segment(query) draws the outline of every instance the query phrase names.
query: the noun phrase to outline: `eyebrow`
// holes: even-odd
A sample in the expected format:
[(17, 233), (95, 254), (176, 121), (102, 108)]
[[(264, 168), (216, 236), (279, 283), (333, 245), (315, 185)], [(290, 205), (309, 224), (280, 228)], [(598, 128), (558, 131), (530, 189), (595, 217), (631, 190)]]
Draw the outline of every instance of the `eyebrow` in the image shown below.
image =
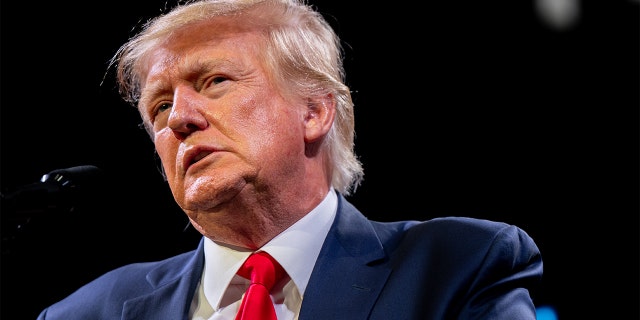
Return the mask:
[[(177, 63), (182, 62), (183, 66), (178, 65), (177, 73), (181, 79), (187, 79), (187, 81), (197, 82), (197, 77), (217, 69), (227, 74), (238, 74), (242, 75), (246, 72), (236, 63), (227, 58), (206, 59), (198, 58), (195, 61), (186, 63), (177, 59), (171, 62), (163, 61), (163, 63)], [(164, 80), (166, 72), (162, 72), (162, 76), (158, 79), (145, 85), (141, 90), (141, 95), (139, 100), (138, 107), (143, 106), (154, 97), (161, 94), (163, 92), (171, 92), (171, 86), (168, 82)]]
[(138, 108), (146, 106), (153, 97), (157, 96), (163, 92), (171, 91), (169, 86), (166, 81), (158, 80), (151, 83), (146, 83), (144, 87), (140, 90), (140, 98), (138, 102)]

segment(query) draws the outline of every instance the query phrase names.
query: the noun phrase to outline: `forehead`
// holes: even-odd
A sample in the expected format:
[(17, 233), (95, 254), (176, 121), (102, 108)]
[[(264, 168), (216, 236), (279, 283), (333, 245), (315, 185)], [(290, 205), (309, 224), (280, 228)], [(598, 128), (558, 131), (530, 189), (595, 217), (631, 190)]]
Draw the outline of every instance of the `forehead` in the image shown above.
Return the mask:
[(240, 78), (245, 78), (251, 75), (264, 74), (268, 67), (262, 57), (265, 40), (261, 31), (240, 26), (236, 23), (228, 23), (225, 18), (217, 18), (213, 21), (205, 21), (193, 23), (183, 26), (151, 47), (143, 57), (139, 60), (138, 69), (141, 81), (141, 103), (158, 92), (170, 90), (174, 80), (179, 79), (192, 81), (201, 75), (212, 72), (221, 72)]
[(179, 43), (187, 41), (192, 42), (205, 42), (218, 40), (240, 36), (244, 34), (257, 34), (264, 32), (265, 28), (261, 28), (250, 21), (247, 17), (233, 16), (218, 16), (198, 21), (194, 21), (178, 27), (166, 36), (164, 40), (159, 42), (159, 46), (169, 46), (175, 43)]
[(246, 63), (254, 63), (261, 60), (257, 59), (265, 42), (262, 31), (242, 25), (235, 20), (224, 17), (218, 17), (213, 19), (191, 23), (183, 26), (173, 32), (162, 40), (153, 45), (142, 58), (139, 64), (141, 73), (145, 78), (153, 74), (163, 73), (170, 69), (176, 69), (182, 65), (202, 65), (211, 60), (241, 64)]

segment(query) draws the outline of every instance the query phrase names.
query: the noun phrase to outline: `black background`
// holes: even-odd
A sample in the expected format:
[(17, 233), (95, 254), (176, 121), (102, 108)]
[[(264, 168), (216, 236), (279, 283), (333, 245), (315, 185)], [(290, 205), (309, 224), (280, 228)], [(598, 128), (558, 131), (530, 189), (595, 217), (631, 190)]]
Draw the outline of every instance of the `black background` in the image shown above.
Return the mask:
[[(638, 319), (639, 250), (638, 189), (639, 30), (637, 1), (581, 1), (580, 21), (573, 29), (558, 31), (541, 22), (531, 1), (501, 1), (440, 4), (409, 2), (379, 3), (375, 2), (313, 1), (341, 36), (345, 45), (347, 78), (356, 104), (357, 152), (365, 166), (365, 181), (350, 200), (373, 220), (424, 219), (447, 215), (470, 216), (504, 221), (523, 227), (538, 243), (545, 262), (545, 278), (537, 293), (535, 304), (555, 307), (561, 320), (586, 318)], [(112, 0), (84, 2), (1, 2), (1, 185), (4, 193), (34, 182), (51, 170), (89, 164), (102, 168), (104, 176), (70, 214), (53, 213), (32, 219), (23, 230), (14, 233), (8, 212), (2, 212), (3, 235), (2, 250), (2, 319), (35, 319), (39, 311), (103, 272), (129, 262), (155, 260), (194, 248), (200, 237), (188, 225), (159, 174), (152, 143), (141, 128), (136, 110), (118, 98), (112, 74), (106, 70), (109, 58), (132, 33), (131, 29), (162, 10), (165, 2)]]

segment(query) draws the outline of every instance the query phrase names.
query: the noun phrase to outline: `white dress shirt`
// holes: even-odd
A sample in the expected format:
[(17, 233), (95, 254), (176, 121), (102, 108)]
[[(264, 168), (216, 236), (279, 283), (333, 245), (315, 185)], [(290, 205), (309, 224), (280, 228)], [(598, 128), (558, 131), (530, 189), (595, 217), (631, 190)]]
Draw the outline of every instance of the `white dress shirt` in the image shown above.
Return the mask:
[[(276, 313), (279, 320), (294, 320), (298, 318), (303, 296), (312, 271), (325, 238), (335, 217), (337, 206), (337, 195), (332, 188), (323, 201), (314, 209), (293, 225), (274, 238), (257, 251), (265, 251), (275, 258), (283, 267), (288, 276), (280, 282), (272, 292)], [(219, 244), (205, 237), (204, 245), (205, 264), (201, 280), (191, 306), (190, 314), (192, 320), (234, 320), (243, 295), (249, 284), (248, 280), (236, 275), (237, 271), (252, 251), (245, 251)]]

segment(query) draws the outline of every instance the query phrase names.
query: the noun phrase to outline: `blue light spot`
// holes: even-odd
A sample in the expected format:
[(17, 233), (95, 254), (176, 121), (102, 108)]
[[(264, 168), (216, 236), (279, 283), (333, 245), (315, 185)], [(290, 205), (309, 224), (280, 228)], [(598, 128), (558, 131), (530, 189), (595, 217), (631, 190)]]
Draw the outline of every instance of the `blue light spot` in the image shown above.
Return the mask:
[(558, 320), (558, 318), (555, 311), (553, 307), (549, 306), (541, 306), (536, 308), (536, 312), (537, 320)]

